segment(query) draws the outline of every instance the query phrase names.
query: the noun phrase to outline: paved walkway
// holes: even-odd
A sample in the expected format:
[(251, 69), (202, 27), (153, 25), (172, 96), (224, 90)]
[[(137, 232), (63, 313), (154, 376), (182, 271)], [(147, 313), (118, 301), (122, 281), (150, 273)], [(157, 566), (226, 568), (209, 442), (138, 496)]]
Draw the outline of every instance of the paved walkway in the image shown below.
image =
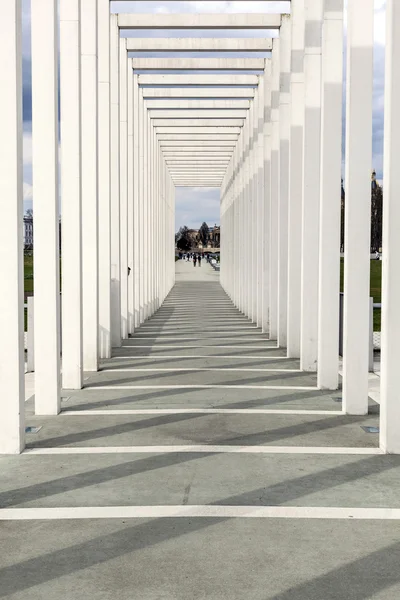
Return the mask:
[(300, 372), (298, 360), (291, 360), (234, 307), (220, 287), (218, 275), (207, 264), (194, 268), (191, 263), (177, 262), (177, 284), (158, 313), (104, 363), (100, 372), (88, 375), (82, 392), (65, 392), (62, 415), (49, 418), (32, 416), (33, 400), (28, 401), (28, 425), (41, 426), (40, 432), (28, 435), (28, 451), (21, 456), (0, 458), (0, 597), (15, 600), (63, 600), (68, 599), (115, 600), (398, 600), (400, 595), (400, 457), (379, 455), (377, 434), (366, 433), (361, 427), (377, 425), (377, 406), (372, 403), (369, 417), (349, 417), (341, 414), (340, 394), (317, 391), (315, 375)]

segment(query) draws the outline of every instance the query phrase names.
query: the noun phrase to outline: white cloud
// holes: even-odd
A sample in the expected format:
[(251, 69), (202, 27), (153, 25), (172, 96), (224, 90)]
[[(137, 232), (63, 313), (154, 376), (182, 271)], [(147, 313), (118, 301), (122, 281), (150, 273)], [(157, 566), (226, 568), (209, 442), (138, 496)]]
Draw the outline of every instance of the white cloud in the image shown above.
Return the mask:
[(31, 185), (25, 181), (23, 184), (23, 196), (24, 202), (32, 201), (33, 195), (33, 190), (32, 185)]
[(176, 190), (176, 232), (181, 226), (185, 225), (191, 228), (199, 228), (203, 221), (207, 222), (210, 225), (219, 224), (220, 220), (220, 193), (218, 188), (200, 188), (202, 187), (188, 188), (178, 187)]

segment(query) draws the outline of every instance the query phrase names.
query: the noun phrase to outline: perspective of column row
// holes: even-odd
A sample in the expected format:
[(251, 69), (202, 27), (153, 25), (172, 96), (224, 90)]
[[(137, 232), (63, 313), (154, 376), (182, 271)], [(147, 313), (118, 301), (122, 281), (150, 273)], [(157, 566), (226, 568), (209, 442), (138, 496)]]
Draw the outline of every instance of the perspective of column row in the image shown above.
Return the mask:
[[(342, 152), (343, 0), (291, 0), (291, 14), (111, 14), (109, 0), (59, 0), (32, 2), (32, 80), (33, 180), (35, 220), (35, 413), (42, 416), (59, 414), (61, 388), (81, 389), (84, 371), (92, 371), (159, 308), (174, 283), (174, 198), (176, 186), (221, 187), (221, 283), (234, 303), (308, 372), (317, 372), (319, 388), (338, 388), (340, 189)], [(345, 412), (355, 415), (368, 413), (369, 262), (370, 207), (367, 203), (372, 154), (373, 0), (349, 0), (347, 25), (346, 204), (343, 395)], [(0, 313), (3, 342), (0, 354), (2, 413), (0, 421), (0, 452), (15, 453), (24, 449), (24, 295), (22, 229), (22, 85), (21, 0), (0, 7), (0, 46), (3, 95), (0, 102), (0, 195), (6, 199), (0, 234), (4, 268)], [(399, 95), (395, 68), (400, 14), (395, 0), (388, 0), (386, 95), (384, 249), (383, 253), (381, 446), (384, 451), (400, 452), (397, 377), (400, 287), (396, 259), (400, 251), (397, 233), (400, 217), (396, 202), (398, 169), (393, 168), (400, 128), (394, 108)], [(194, 30), (263, 30), (264, 37), (194, 37)], [(128, 37), (139, 30), (165, 30), (165, 38)], [(59, 188), (62, 214), (61, 291), (60, 303)], [(213, 58), (175, 57), (182, 52), (215, 54)], [(226, 53), (260, 53), (262, 57), (226, 58)], [(185, 30), (185, 38), (169, 38), (172, 29)], [(153, 58), (158, 51), (171, 56)], [(60, 122), (58, 102), (60, 80)], [(59, 138), (61, 167), (59, 179)]]

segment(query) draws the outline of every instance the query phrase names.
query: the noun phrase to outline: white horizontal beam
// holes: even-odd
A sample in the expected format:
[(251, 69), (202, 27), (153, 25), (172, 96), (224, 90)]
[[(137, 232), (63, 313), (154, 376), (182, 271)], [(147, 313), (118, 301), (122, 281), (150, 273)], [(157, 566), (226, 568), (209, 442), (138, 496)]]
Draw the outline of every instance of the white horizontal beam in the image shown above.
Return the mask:
[(185, 110), (204, 109), (210, 109), (227, 110), (238, 109), (247, 110), (250, 106), (250, 101), (245, 99), (236, 99), (232, 100), (220, 99), (192, 99), (184, 100), (183, 99), (171, 99), (158, 99), (146, 100), (146, 107), (150, 110), (155, 109), (159, 110), (166, 109), (176, 110), (177, 109)]
[(195, 38), (191, 37), (183, 38), (152, 38), (127, 38), (127, 50), (137, 52), (268, 52), (272, 50), (272, 40), (269, 38)]
[(174, 152), (166, 151), (168, 152), (163, 152), (163, 156), (171, 158), (176, 156), (177, 157), (203, 157), (203, 156), (211, 158), (216, 158), (221, 156), (228, 157), (232, 156), (233, 152), (229, 152), (221, 151), (223, 152), (210, 151), (208, 152), (200, 150), (198, 151), (192, 152), (178, 151)]
[(240, 85), (257, 86), (259, 81), (259, 75), (243, 74), (238, 75), (218, 74), (139, 74), (138, 79), (139, 85), (204, 85), (215, 85), (219, 87), (226, 86), (236, 86)]
[(190, 168), (192, 169), (197, 168), (201, 169), (202, 168), (206, 168), (213, 167), (223, 169), (230, 163), (230, 160), (220, 162), (216, 161), (197, 161), (199, 160), (185, 161), (176, 160), (174, 161), (166, 161), (167, 165), (173, 168), (177, 167), (182, 168)]
[(170, 169), (169, 167), (169, 171), (172, 177), (173, 176), (178, 176), (176, 175), (188, 176), (192, 177), (193, 176), (200, 176), (198, 175), (210, 176), (223, 177), (225, 174), (225, 170), (219, 170), (215, 171), (211, 170), (205, 170), (201, 173), (198, 173), (194, 170), (188, 170)]
[(203, 150), (207, 152), (211, 150), (218, 152), (223, 152), (227, 150), (234, 151), (234, 146), (206, 146), (199, 144), (200, 145), (188, 146), (164, 146), (160, 145), (161, 150), (166, 151), (170, 151), (184, 150), (190, 152), (201, 151)]
[(152, 120), (161, 119), (225, 119), (245, 119), (248, 111), (239, 109), (235, 110), (226, 109), (226, 110), (221, 109), (217, 110), (207, 109), (204, 110), (200, 109), (193, 110), (189, 109), (182, 110), (176, 109), (159, 109), (161, 110), (153, 109), (149, 109), (149, 116)]
[(195, 180), (191, 179), (187, 180), (183, 180), (174, 178), (172, 180), (174, 184), (186, 187), (197, 187), (202, 185), (204, 187), (209, 187), (213, 186), (218, 187), (222, 185), (223, 178), (216, 180)]
[(118, 25), (120, 29), (279, 29), (281, 24), (281, 14), (256, 13), (233, 13), (229, 14), (207, 13), (180, 13), (168, 14), (122, 13), (118, 15)]
[(187, 140), (189, 141), (182, 140), (174, 141), (168, 140), (170, 141), (160, 141), (159, 144), (160, 147), (166, 149), (171, 149), (180, 147), (184, 147), (186, 149), (194, 149), (200, 147), (209, 148), (220, 149), (228, 147), (234, 148), (236, 144), (235, 141), (222, 141), (218, 140), (210, 141), (199, 141)]
[(265, 64), (264, 59), (256, 58), (132, 58), (132, 68), (135, 70), (150, 70), (158, 72), (164, 70), (231, 70), (250, 71), (254, 70), (263, 71)]
[(241, 127), (237, 127), (217, 126), (204, 126), (192, 127), (194, 126), (186, 127), (184, 132), (181, 127), (173, 126), (170, 124), (168, 127), (164, 126), (156, 127), (156, 134), (175, 134), (181, 132), (185, 134), (220, 134), (226, 133), (239, 134), (241, 130)]
[(213, 171), (217, 171), (225, 173), (225, 164), (220, 165), (216, 164), (214, 165), (206, 164), (202, 165), (198, 164), (194, 165), (184, 165), (186, 164), (181, 165), (178, 163), (176, 164), (168, 164), (168, 168), (175, 171), (190, 172), (196, 173), (196, 168), (200, 169), (199, 173), (204, 174), (204, 172)]
[(226, 165), (230, 162), (230, 157), (223, 158), (223, 157), (218, 158), (206, 157), (201, 156), (197, 158), (186, 158), (181, 156), (174, 158), (164, 157), (167, 165), (175, 164), (186, 165), (213, 165), (217, 164)]
[[(215, 126), (216, 119), (212, 118), (211, 119), (201, 118), (198, 119), (194, 117), (190, 118), (161, 119), (154, 118), (152, 121), (153, 126), (158, 127), (168, 128), (187, 127), (211, 127)], [(228, 127), (242, 127), (244, 119), (223, 119), (223, 126)], [(222, 118), (220, 122), (222, 124)]]
[(210, 134), (198, 134), (194, 133), (190, 134), (182, 133), (174, 134), (158, 134), (157, 138), (160, 142), (163, 141), (191, 141), (195, 142), (204, 141), (224, 141), (231, 142), (235, 143), (238, 138), (238, 134), (233, 134), (227, 133), (218, 135)]
[(142, 90), (144, 98), (172, 99), (199, 98), (217, 98), (221, 99), (240, 98), (253, 98), (255, 94), (255, 89), (250, 87), (246, 88), (232, 87), (234, 88), (151, 88), (143, 87)]
[(230, 163), (230, 157), (225, 158), (221, 158), (201, 157), (195, 159), (191, 158), (187, 159), (183, 157), (177, 158), (165, 158), (165, 162), (172, 165), (176, 164), (193, 165), (225, 165)]

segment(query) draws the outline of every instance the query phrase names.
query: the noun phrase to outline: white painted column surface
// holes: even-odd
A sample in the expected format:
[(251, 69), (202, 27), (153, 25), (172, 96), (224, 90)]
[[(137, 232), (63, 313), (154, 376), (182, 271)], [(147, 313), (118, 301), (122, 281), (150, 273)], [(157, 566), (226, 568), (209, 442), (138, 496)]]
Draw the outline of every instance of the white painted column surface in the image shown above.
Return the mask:
[(111, 256), (111, 339), (113, 347), (121, 347), (121, 299), (120, 258), (120, 142), (119, 91), (119, 37), (118, 18), (117, 14), (110, 14), (110, 100), (111, 138), (110, 142), (111, 162)]
[(83, 355), (82, 332), (82, 242), (81, 219), (81, 89), (80, 56), (81, 41), (80, 30), (80, 0), (60, 0), (60, 96), (61, 106), (60, 115), (61, 149), (61, 203), (62, 225), (62, 381), (64, 389), (80, 389), (82, 385), (82, 365)]
[(324, 389), (337, 389), (338, 383), (339, 307), (340, 277), (341, 179), (342, 141), (343, 19), (343, 0), (331, 0), (327, 9), (325, 8), (322, 37), (322, 102), (321, 125), (321, 178), (320, 211), (319, 274), (319, 304), (318, 313), (319, 317), (318, 332), (318, 387)]
[[(263, 226), (264, 222), (265, 197), (264, 174), (264, 77), (262, 74), (259, 79), (258, 91), (257, 116), (257, 142), (256, 140), (257, 153), (257, 221), (256, 225), (257, 229), (257, 325), (262, 328), (263, 300), (263, 240), (265, 233)], [(234, 206), (231, 214), (234, 219)], [(232, 191), (236, 188), (233, 184)], [(232, 253), (234, 248), (232, 245)], [(235, 276), (233, 271), (232, 276)]]
[(97, 371), (99, 351), (98, 340), (98, 300), (99, 296), (98, 279), (98, 128), (98, 75), (97, 52), (98, 45), (97, 32), (97, 0), (82, 0), (81, 5), (81, 82), (82, 128), (81, 153), (82, 161), (82, 292), (83, 314), (83, 371)]
[(277, 340), (278, 332), (278, 240), (279, 177), (279, 128), (280, 64), (280, 41), (278, 37), (273, 40), (272, 61), (272, 87), (271, 104), (272, 110), (271, 115), (272, 127), (271, 150), (271, 177), (270, 181), (271, 185), (269, 236), (270, 241), (269, 246), (269, 271), (270, 275), (269, 298), (269, 335), (271, 340)]
[(291, 61), (291, 26), (290, 15), (283, 15), (280, 32), (280, 85), (279, 108), (279, 192), (278, 215), (278, 307), (277, 311), (278, 327), (277, 336), (278, 346), (285, 348), (287, 344), (287, 319), (288, 267), (288, 216), (290, 171), (289, 167), (290, 151), (290, 107), (291, 77), (290, 73)]
[(318, 294), (319, 248), (320, 172), (321, 126), (321, 67), (322, 25), (324, 0), (305, 0), (305, 45), (304, 68), (304, 95), (305, 101), (303, 147), (303, 191), (302, 214), (302, 254), (301, 281), (301, 318), (300, 365), (302, 370), (312, 372), (317, 371), (318, 331)]
[(128, 86), (127, 77), (128, 61), (126, 43), (126, 38), (120, 38), (119, 43), (119, 77), (120, 91), (119, 104), (120, 126), (120, 157), (119, 161), (120, 173), (120, 252), (120, 299), (121, 339), (128, 339), (128, 121)]
[[(242, 131), (243, 141), (242, 139), (243, 173), (243, 235), (247, 237), (249, 233), (249, 168), (248, 164), (249, 160), (249, 116), (245, 122)], [(250, 279), (249, 275), (250, 253), (249, 248), (251, 244), (245, 244), (243, 250), (243, 277), (242, 300), (242, 312), (249, 318), (249, 285)]]
[(344, 281), (343, 369), (343, 410), (349, 414), (366, 414), (368, 410), (369, 331), (370, 252), (370, 177), (372, 161), (372, 105), (373, 83), (373, 36), (374, 4), (373, 0), (350, 0), (348, 4), (346, 114), (345, 234)]
[(139, 288), (140, 290), (140, 247), (139, 240), (140, 236), (139, 229), (140, 226), (139, 221), (139, 179), (140, 177), (139, 164), (139, 97), (138, 74), (133, 74), (133, 144), (134, 142), (133, 171), (134, 175), (133, 180), (133, 202), (134, 206), (133, 211), (134, 229), (133, 233), (134, 239), (134, 265), (132, 274), (134, 278), (134, 328), (139, 327), (140, 323), (139, 315), (140, 299)]
[(400, 148), (400, 114), (398, 109), (400, 101), (400, 73), (398, 68), (400, 56), (400, 4), (395, 0), (387, 0), (386, 56), (384, 161), (384, 190), (382, 276), (382, 328), (381, 351), (381, 405), (380, 438), (381, 448), (386, 452), (400, 454), (400, 439), (399, 435), (400, 419), (400, 408), (398, 392), (399, 349), (400, 329), (400, 284), (399, 273), (400, 239), (399, 233), (400, 221), (400, 207), (399, 203), (400, 185), (400, 171), (398, 167), (398, 160)]
[(58, 154), (59, 138), (58, 113), (58, 19), (57, 2), (53, 0), (41, 0), (32, 3), (31, 14), (32, 54), (32, 117), (34, 224), (34, 328), (36, 332), (34, 344), (35, 348), (35, 413), (42, 415), (54, 415), (60, 413), (60, 268), (59, 245), (59, 166)]
[(0, 198), (7, 200), (2, 202), (2, 215), (0, 221), (0, 264), (1, 262), (3, 292), (0, 296), (0, 322), (2, 337), (0, 352), (0, 454), (15, 454), (21, 452), (25, 446), (24, 405), (24, 306), (23, 245), (23, 176), (22, 169), (23, 159), (22, 136), (22, 28), (21, 0), (12, 2), (1, 2), (0, 7), (0, 69), (3, 87), (0, 99)]
[(257, 123), (257, 96), (256, 94), (249, 110), (250, 128), (249, 181), (249, 201), (250, 205), (249, 224), (249, 243), (251, 248), (250, 255), (250, 262), (249, 267), (250, 273), (249, 302), (250, 318), (255, 323), (257, 319), (257, 227), (257, 184), (256, 180), (257, 174), (257, 164), (256, 143), (257, 133), (256, 129)]
[(127, 90), (128, 94), (127, 99), (127, 127), (128, 139), (127, 162), (127, 199), (128, 253), (128, 333), (131, 336), (134, 332), (134, 282), (135, 278), (134, 269), (134, 104), (133, 106), (134, 86), (132, 59), (127, 59)]
[(270, 249), (269, 239), (270, 225), (271, 197), (271, 135), (272, 131), (271, 120), (271, 96), (272, 84), (271, 80), (272, 70), (272, 66), (271, 59), (266, 59), (264, 73), (264, 106), (263, 113), (264, 173), (263, 222), (262, 251), (263, 258), (262, 263), (262, 269), (263, 273), (262, 278), (263, 291), (262, 296), (262, 329), (263, 333), (269, 333), (269, 311), (270, 289), (270, 263), (269, 259)]
[(99, 358), (111, 358), (111, 270), (110, 185), (110, 41), (110, 5), (109, 0), (98, 0), (98, 217), (99, 221), (98, 238), (98, 258), (99, 264), (98, 268), (99, 306)]
[[(245, 154), (247, 125), (246, 126), (246, 121), (241, 131), (238, 142), (238, 149), (240, 160), (239, 174), (240, 178), (240, 198), (239, 203), (240, 209), (241, 236), (244, 240), (247, 232), (246, 227), (246, 179), (245, 164), (246, 158)], [(247, 258), (246, 249), (246, 245), (242, 243), (242, 251), (240, 254), (240, 285), (239, 292), (238, 307), (242, 313), (245, 313), (245, 296), (246, 274)]]
[(138, 206), (138, 219), (139, 225), (138, 229), (139, 255), (139, 276), (140, 280), (139, 291), (139, 325), (144, 322), (144, 298), (145, 294), (144, 283), (144, 188), (144, 118), (143, 95), (142, 91), (139, 87), (138, 96), (138, 127), (139, 149), (139, 183)]
[(289, 206), (288, 211), (288, 290), (287, 325), (287, 354), (289, 358), (300, 358), (301, 285), (301, 272), (302, 230), (301, 226), (302, 212), (303, 162), (304, 97), (304, 50), (305, 28), (304, 0), (292, 0), (291, 7), (292, 41), (291, 62), (290, 152)]
[(152, 129), (150, 118), (148, 118), (147, 131), (148, 129), (148, 143), (147, 147), (148, 167), (148, 218), (149, 246), (148, 244), (149, 260), (148, 274), (149, 280), (149, 289), (148, 316), (149, 318), (153, 312), (153, 289), (154, 267), (154, 254), (153, 245), (154, 241), (153, 220), (154, 213), (153, 210), (153, 180), (154, 172), (153, 168)]
[(147, 110), (144, 105), (143, 114), (143, 181), (144, 185), (143, 204), (143, 213), (144, 265), (143, 271), (144, 293), (144, 320), (147, 320), (149, 316), (149, 281), (150, 277), (149, 268), (150, 263), (149, 244), (149, 174), (148, 151), (148, 129), (149, 127)]

